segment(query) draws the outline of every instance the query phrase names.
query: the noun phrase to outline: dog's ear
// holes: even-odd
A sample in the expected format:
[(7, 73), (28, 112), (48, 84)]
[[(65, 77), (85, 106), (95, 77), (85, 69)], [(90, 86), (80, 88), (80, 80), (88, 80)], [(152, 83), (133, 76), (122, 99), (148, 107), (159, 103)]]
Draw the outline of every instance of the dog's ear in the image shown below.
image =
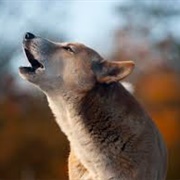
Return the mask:
[(95, 62), (93, 63), (92, 68), (96, 76), (98, 82), (103, 83), (110, 83), (119, 81), (123, 79), (131, 73), (134, 68), (134, 62), (132, 61), (103, 61), (99, 63)]

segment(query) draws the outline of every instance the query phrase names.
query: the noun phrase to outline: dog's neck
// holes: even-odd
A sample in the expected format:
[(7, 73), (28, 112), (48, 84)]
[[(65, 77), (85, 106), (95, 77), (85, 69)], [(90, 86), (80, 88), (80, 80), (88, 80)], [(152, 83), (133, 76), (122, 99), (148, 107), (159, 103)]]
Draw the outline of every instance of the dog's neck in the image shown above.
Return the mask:
[[(123, 120), (127, 121), (129, 116), (133, 115), (134, 117), (138, 114), (140, 109), (138, 104), (130, 94), (125, 90), (123, 86), (122, 86), (116, 83), (109, 85), (104, 85), (98, 84), (90, 91), (86, 95), (82, 96), (64, 94), (66, 95), (62, 97), (62, 94), (47, 94), (49, 105), (56, 118), (57, 123), (61, 128), (64, 133), (69, 137), (75, 129), (76, 123), (79, 123), (86, 128), (90, 128), (94, 124), (92, 123), (96, 124), (104, 118), (107, 117), (101, 117), (105, 115), (109, 116), (114, 119), (118, 119), (118, 121)], [(112, 108), (117, 106), (121, 108)], [(143, 112), (140, 111), (141, 117)], [(135, 112), (129, 112), (133, 110)]]

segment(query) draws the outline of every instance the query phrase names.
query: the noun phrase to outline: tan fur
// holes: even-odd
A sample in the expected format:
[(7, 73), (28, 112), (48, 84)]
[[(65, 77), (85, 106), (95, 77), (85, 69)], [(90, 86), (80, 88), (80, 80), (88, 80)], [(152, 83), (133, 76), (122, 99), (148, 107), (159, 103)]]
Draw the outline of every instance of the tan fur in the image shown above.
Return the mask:
[(76, 178), (76, 179), (81, 180), (92, 180), (92, 179), (88, 171), (77, 158), (75, 154), (74, 154), (72, 150), (71, 150), (68, 161), (69, 177), (70, 180), (72, 180)]
[(46, 94), (50, 107), (56, 118), (56, 121), (69, 140), (70, 144), (70, 153), (68, 161), (69, 175), (69, 180), (164, 180), (166, 175), (166, 147), (160, 134), (154, 123), (132, 95), (118, 82), (131, 73), (134, 67), (133, 61), (115, 62), (105, 61), (97, 52), (79, 43), (54, 43), (44, 39), (31, 35), (31, 39), (25, 38), (23, 43), (29, 60), (33, 68), (21, 67), (20, 72), (23, 77), (41, 89)]

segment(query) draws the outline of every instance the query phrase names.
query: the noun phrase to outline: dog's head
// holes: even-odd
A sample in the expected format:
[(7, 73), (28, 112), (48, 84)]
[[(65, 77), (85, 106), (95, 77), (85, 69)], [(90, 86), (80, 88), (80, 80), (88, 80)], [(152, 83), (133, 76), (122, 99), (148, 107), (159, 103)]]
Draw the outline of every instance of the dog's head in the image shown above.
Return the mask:
[(20, 67), (20, 75), (25, 79), (36, 85), (41, 88), (44, 92), (53, 91), (58, 91), (62, 89), (69, 91), (69, 90), (79, 92), (85, 92), (89, 90), (97, 83), (110, 83), (114, 82), (119, 81), (129, 75), (134, 67), (134, 63), (131, 61), (125, 61), (121, 62), (115, 61), (105, 61), (98, 53), (82, 44), (76, 43), (58, 43), (47, 40), (36, 36), (30, 33), (26, 33), (23, 42), (23, 48), (27, 58), (31, 65), (30, 67)]

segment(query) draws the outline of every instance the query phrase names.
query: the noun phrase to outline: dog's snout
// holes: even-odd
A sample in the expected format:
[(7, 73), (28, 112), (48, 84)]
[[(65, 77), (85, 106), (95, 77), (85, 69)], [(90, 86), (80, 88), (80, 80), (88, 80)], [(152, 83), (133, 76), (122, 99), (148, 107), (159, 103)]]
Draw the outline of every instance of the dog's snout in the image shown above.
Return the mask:
[(26, 40), (27, 40), (35, 38), (35, 35), (29, 32), (26, 32), (24, 38)]

